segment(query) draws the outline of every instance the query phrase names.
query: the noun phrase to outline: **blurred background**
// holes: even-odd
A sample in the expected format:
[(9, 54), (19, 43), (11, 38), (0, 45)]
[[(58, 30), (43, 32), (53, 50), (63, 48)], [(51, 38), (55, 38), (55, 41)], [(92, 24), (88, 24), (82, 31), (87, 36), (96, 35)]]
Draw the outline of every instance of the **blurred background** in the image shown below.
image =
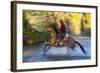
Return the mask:
[[(27, 10), (23, 10), (23, 62), (31, 62), (48, 61), (52, 61), (69, 60), (75, 60), (90, 59), (91, 57), (91, 38), (90, 40), (91, 36), (91, 14), (89, 13), (70, 12), (63, 12), (47, 11), (43, 11)], [(48, 40), (48, 39), (50, 35), (47, 31), (47, 28), (49, 24), (53, 24), (57, 29), (60, 29), (61, 27), (60, 20), (62, 20), (67, 21), (69, 25), (68, 25), (70, 29), (69, 30), (70, 35), (76, 40), (84, 47), (86, 52), (88, 52), (85, 54), (83, 53), (78, 45), (76, 45), (75, 50), (72, 50), (72, 49), (65, 46), (63, 47), (51, 47), (47, 53), (45, 54), (47, 55), (43, 55), (44, 49), (43, 49), (46, 43), (43, 41)]]
[(23, 36), (24, 34), (23, 38), (24, 44), (30, 45), (34, 43), (38, 43), (37, 42), (46, 40), (48, 36), (48, 34), (46, 30), (48, 25), (49, 24), (53, 23), (59, 30), (61, 23), (60, 25), (60, 21), (61, 19), (66, 20), (68, 20), (70, 23), (70, 34), (75, 37), (90, 37), (91, 35), (91, 14), (89, 13), (83, 13), (67, 12), (63, 12), (47, 11), (43, 11), (27, 10), (23, 10)]

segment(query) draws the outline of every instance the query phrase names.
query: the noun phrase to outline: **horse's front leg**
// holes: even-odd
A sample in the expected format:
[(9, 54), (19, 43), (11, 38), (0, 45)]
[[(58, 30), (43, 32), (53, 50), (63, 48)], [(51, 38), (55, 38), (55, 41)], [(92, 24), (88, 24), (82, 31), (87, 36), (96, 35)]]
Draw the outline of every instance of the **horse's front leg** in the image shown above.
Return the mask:
[(44, 48), (44, 50), (43, 54), (46, 54), (49, 49), (50, 49), (50, 45), (48, 44), (46, 44)]

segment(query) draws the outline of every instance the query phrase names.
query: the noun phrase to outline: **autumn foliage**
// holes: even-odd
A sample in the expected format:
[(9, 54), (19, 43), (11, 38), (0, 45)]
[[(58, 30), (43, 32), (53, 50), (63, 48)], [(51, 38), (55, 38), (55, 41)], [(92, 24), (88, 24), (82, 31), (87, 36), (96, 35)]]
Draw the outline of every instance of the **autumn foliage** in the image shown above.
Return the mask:
[(83, 38), (83, 36), (90, 37), (91, 35), (90, 30), (91, 32), (91, 14), (89, 13), (84, 13), (68, 12), (59, 12), (55, 11), (57, 12), (53, 11), (40, 11), (36, 10), (38, 11), (32, 10), (23, 10), (23, 40), (24, 44), (30, 44), (37, 43), (43, 41), (48, 40), (48, 39), (50, 36), (51, 35), (47, 32), (51, 32), (50, 28), (49, 30), (48, 28), (48, 24), (52, 24), (58, 29), (60, 29), (61, 26), (60, 21), (61, 19), (67, 21), (69, 21), (70, 34), (73, 36), (78, 36), (78, 37), (82, 36)]

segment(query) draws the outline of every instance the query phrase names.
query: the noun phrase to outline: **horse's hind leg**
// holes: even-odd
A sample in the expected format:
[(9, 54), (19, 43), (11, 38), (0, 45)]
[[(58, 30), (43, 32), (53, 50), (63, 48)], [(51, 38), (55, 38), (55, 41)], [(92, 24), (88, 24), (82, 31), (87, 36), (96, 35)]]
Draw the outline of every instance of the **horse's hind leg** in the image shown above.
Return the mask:
[(85, 55), (86, 53), (86, 52), (83, 46), (77, 41), (74, 42), (80, 46), (80, 48)]

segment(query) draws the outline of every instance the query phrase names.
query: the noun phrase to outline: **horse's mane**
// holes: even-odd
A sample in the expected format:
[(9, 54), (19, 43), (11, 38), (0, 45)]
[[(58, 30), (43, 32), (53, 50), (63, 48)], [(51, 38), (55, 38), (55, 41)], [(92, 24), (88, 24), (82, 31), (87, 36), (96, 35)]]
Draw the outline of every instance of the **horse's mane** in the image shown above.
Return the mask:
[(59, 31), (55, 25), (49, 24), (49, 26), (48, 27), (53, 29), (56, 33), (56, 34), (60, 32)]

